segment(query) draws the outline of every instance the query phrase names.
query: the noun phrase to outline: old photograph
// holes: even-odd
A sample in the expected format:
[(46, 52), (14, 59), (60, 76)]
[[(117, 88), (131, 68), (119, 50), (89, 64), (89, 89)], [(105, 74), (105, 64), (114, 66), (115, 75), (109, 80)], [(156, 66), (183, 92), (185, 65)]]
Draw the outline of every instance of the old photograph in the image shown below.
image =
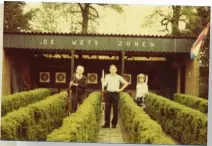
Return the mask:
[(19, 141), (65, 142), (102, 143), (141, 144), (207, 145), (208, 115), (209, 68), (210, 18), (211, 10), (210, 6), (155, 5), (91, 3), (39, 2), (5, 1), (4, 8), (3, 57), (1, 119), (1, 140)]

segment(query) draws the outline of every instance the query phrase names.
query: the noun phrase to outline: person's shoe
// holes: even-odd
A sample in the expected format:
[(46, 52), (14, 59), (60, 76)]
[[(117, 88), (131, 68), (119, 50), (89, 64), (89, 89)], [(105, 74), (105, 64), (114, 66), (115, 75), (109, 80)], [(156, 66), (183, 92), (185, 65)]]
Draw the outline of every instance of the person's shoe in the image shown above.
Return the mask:
[(110, 126), (109, 125), (105, 125), (105, 124), (100, 127), (102, 128), (109, 128)]
[(116, 125), (112, 125), (112, 128), (116, 128)]

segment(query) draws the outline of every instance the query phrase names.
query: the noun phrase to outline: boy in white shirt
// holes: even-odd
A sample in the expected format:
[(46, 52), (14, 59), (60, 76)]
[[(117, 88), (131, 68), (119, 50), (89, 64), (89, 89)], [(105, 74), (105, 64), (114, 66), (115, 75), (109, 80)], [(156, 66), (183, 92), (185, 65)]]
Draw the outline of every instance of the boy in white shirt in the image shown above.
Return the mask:
[(144, 106), (145, 108), (144, 99), (145, 97), (148, 93), (148, 87), (147, 83), (148, 79), (148, 76), (146, 76), (143, 74), (139, 74), (138, 77), (138, 81), (136, 87), (136, 95), (135, 99), (136, 103), (140, 106)]

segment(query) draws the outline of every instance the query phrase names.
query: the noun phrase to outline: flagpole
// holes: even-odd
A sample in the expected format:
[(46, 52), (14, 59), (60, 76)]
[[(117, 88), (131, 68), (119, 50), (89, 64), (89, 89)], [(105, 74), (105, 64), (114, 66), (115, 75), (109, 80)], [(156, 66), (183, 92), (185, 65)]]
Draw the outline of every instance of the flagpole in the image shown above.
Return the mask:
[(102, 111), (101, 111), (103, 114), (105, 104), (104, 103), (104, 70), (102, 70), (102, 80), (103, 78), (102, 83)]
[[(102, 92), (104, 92), (104, 80), (102, 82)], [(102, 78), (104, 79), (104, 70), (102, 70)]]

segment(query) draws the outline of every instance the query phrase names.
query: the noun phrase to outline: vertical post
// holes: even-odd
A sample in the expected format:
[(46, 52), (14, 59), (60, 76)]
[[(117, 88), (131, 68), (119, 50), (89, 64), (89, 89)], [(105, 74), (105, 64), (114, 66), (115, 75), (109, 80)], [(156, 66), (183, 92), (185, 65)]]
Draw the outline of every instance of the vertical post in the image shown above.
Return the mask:
[(181, 68), (179, 66), (177, 69), (177, 92), (180, 93), (181, 92), (180, 88), (181, 90), (181, 75), (182, 77), (181, 72)]
[(185, 86), (185, 93), (188, 94), (195, 96), (199, 96), (199, 86), (200, 88), (199, 81), (199, 77), (200, 79), (199, 72), (199, 65), (198, 58), (197, 58), (193, 60), (187, 60), (186, 65), (186, 71)]
[(71, 64), (71, 78), (73, 76), (74, 72), (74, 60), (75, 50), (72, 50), (71, 53), (72, 53)]
[(122, 61), (121, 72), (122, 76), (124, 74), (125, 64), (125, 59), (124, 61), (125, 55), (125, 51), (123, 49), (121, 52), (122, 56), (122, 60), (120, 61)]

